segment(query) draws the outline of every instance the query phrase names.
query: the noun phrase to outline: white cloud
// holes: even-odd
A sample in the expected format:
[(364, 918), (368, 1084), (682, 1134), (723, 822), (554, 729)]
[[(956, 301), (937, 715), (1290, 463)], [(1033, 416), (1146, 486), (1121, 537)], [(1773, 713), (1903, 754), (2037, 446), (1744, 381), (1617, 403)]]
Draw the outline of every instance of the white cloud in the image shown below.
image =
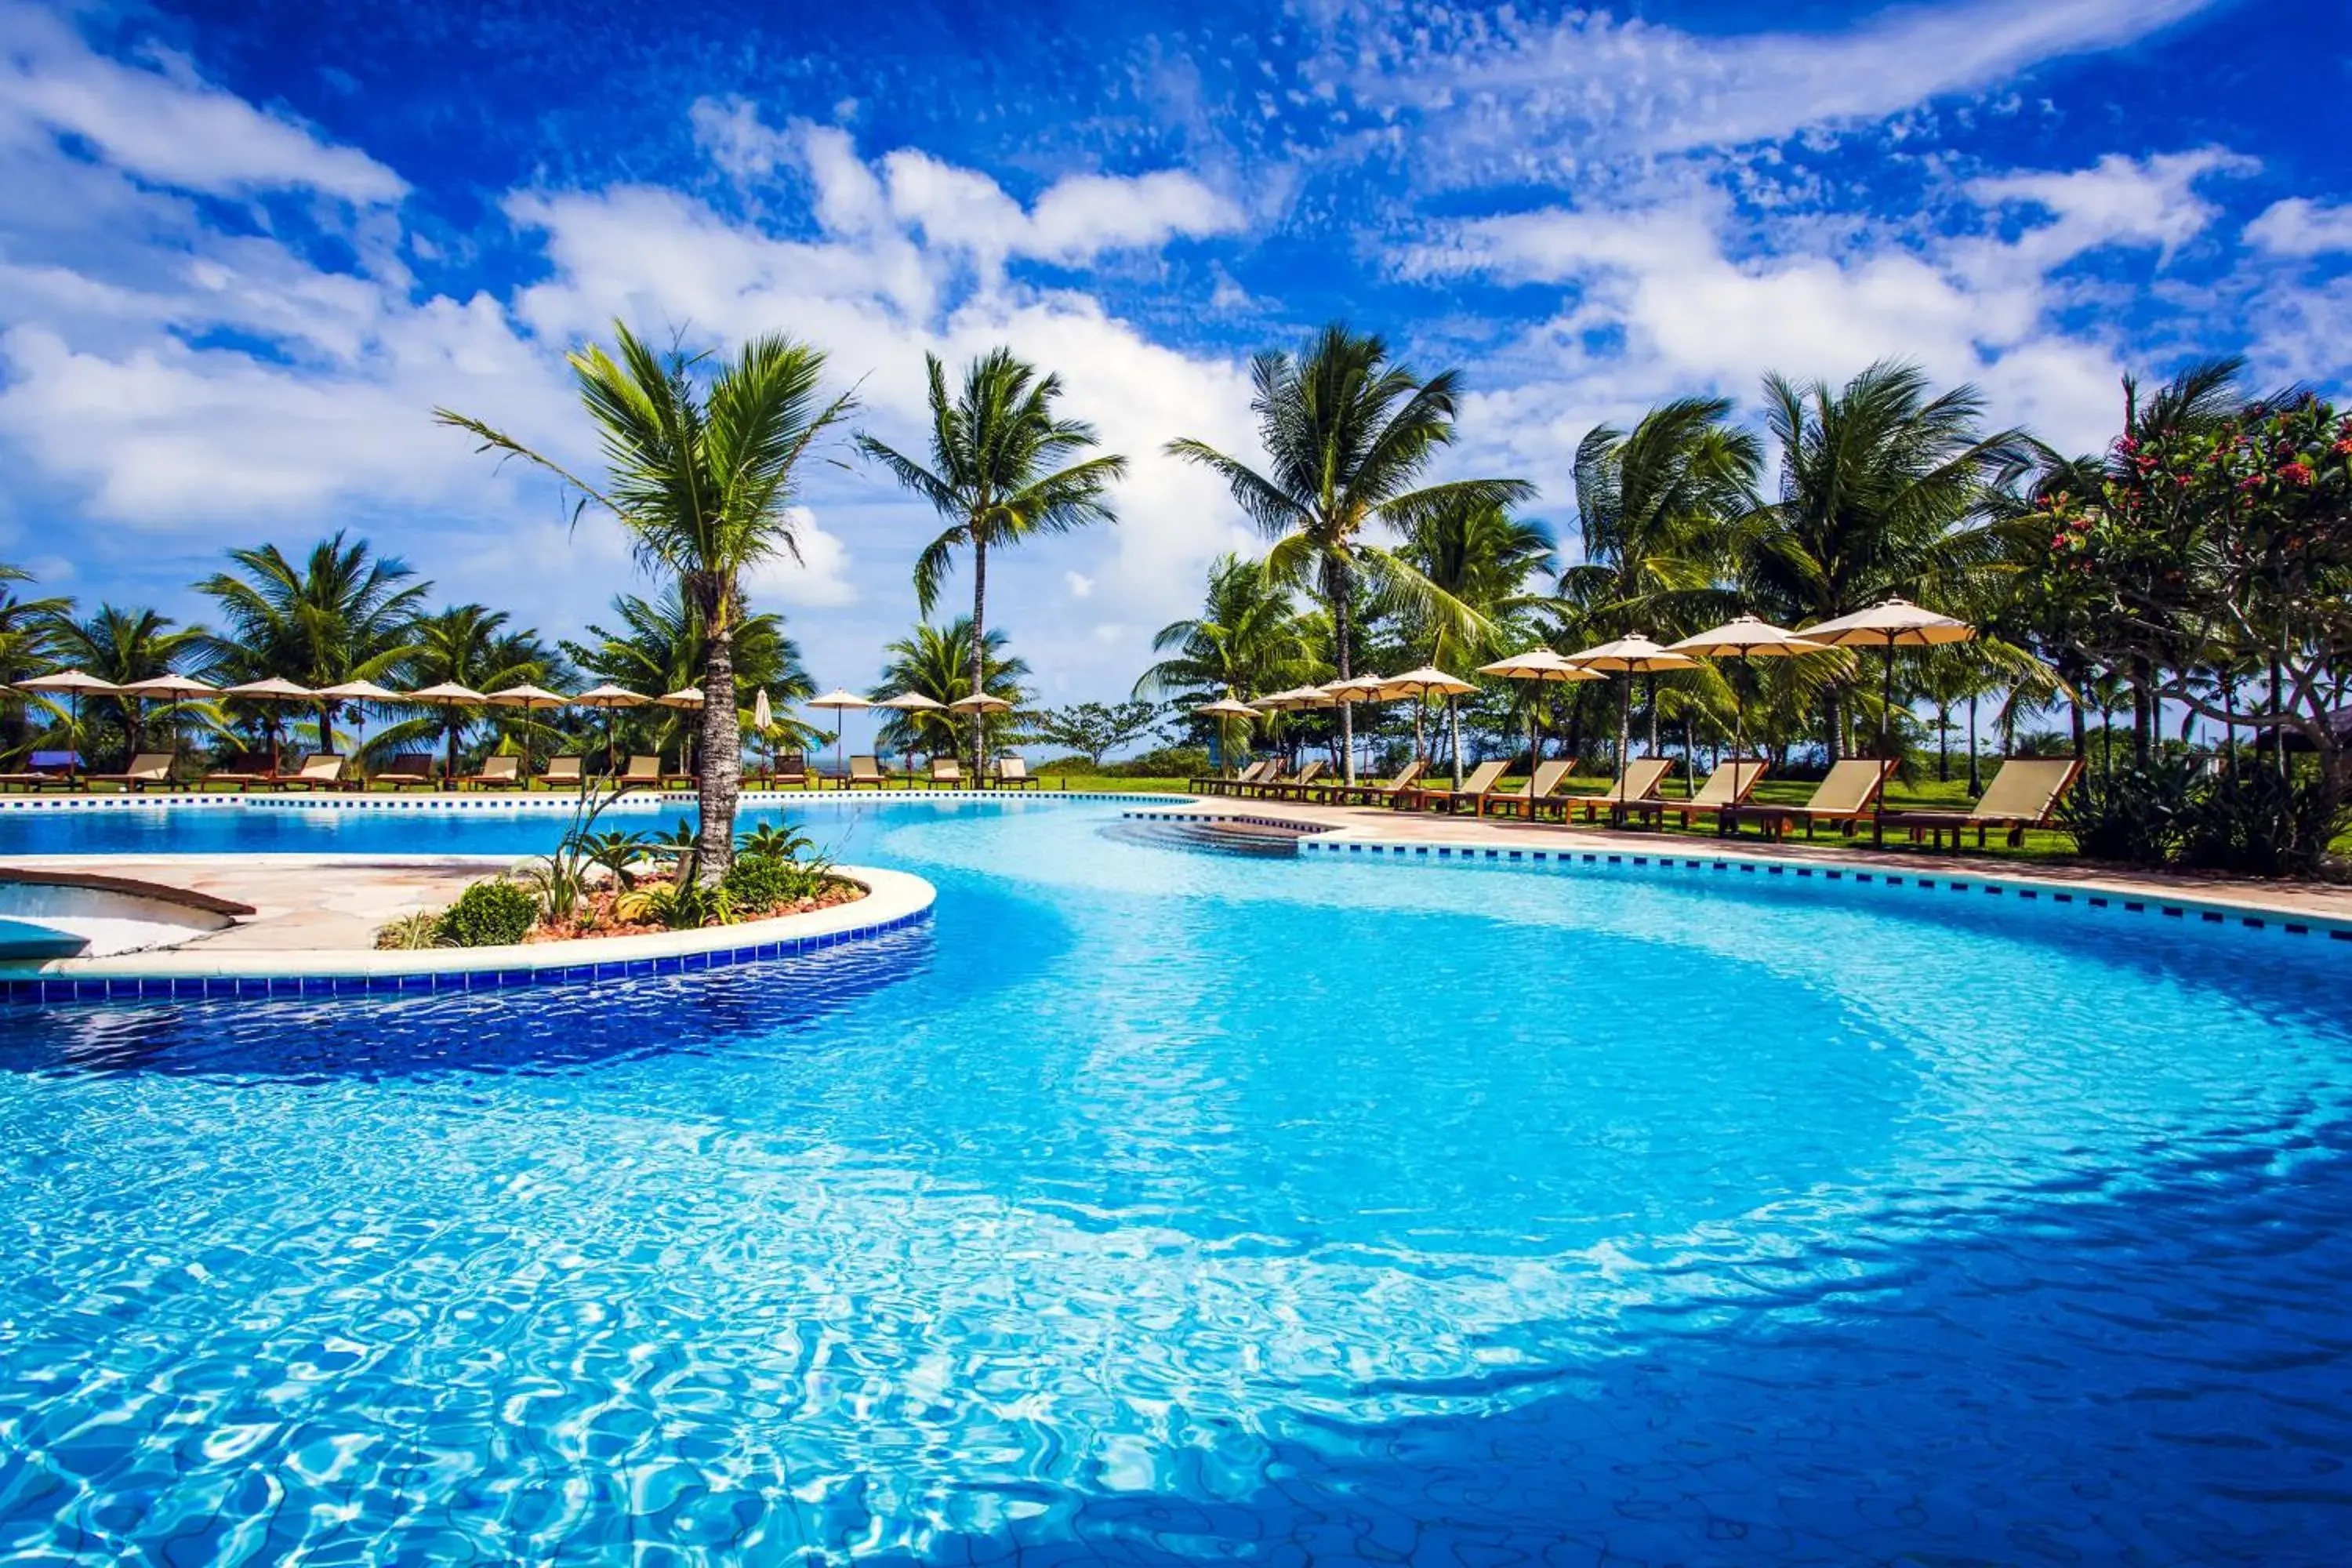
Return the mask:
[(747, 578), (747, 590), (758, 604), (774, 603), (795, 608), (825, 608), (855, 604), (859, 593), (849, 580), (850, 552), (845, 541), (822, 528), (808, 507), (795, 507), (789, 510), (798, 545), (799, 560), (783, 554), (763, 563)]
[(1083, 600), (1091, 597), (1094, 590), (1094, 583), (1091, 578), (1075, 571), (1064, 573), (1065, 580), (1072, 598)]
[(2033, 226), (2000, 249), (2024, 265), (2046, 269), (2107, 244), (2156, 247), (2162, 261), (2205, 231), (2219, 215), (2219, 208), (2195, 190), (2198, 183), (2215, 174), (2243, 174), (2260, 168), (2256, 162), (2216, 147), (2138, 160), (2110, 153), (2087, 169), (2062, 172), (2027, 172), (1972, 181), (1967, 194), (1990, 207), (2017, 203), (2046, 211), (2054, 220)]
[(300, 125), (267, 113), (195, 78), (184, 62), (165, 57), (157, 69), (140, 69), (101, 58), (86, 47), (66, 21), (29, 5), (0, 5), (0, 142), (17, 142), (33, 130), (83, 138), (114, 163), (147, 180), (210, 195), (236, 195), (268, 189), (306, 189), (362, 205), (397, 201), (408, 187), (394, 172), (355, 149), (329, 145)]
[(2352, 205), (2330, 205), (2298, 197), (2276, 202), (2248, 225), (2244, 232), (2247, 241), (2274, 255), (2294, 258), (2352, 252)]

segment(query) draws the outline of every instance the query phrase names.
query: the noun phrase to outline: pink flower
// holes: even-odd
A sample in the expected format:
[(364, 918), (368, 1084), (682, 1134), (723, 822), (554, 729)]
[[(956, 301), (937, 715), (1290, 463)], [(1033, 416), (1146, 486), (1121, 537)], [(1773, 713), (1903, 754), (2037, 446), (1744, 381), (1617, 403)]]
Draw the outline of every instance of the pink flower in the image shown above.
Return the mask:
[(2279, 478), (2298, 487), (2309, 487), (2314, 481), (2314, 471), (2305, 464), (2298, 460), (2286, 463), (2278, 470)]

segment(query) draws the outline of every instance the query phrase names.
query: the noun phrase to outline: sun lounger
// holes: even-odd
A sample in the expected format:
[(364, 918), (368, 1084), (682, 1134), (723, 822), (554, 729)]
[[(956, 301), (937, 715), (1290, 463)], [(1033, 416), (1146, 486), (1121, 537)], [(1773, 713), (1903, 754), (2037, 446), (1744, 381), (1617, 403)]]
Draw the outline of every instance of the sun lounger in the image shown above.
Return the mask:
[(1188, 781), (1188, 793), (1216, 795), (1238, 794), (1244, 785), (1259, 783), (1271, 778), (1278, 764), (1277, 759), (1269, 758), (1248, 763), (1238, 775), (1230, 778), (1213, 775), (1196, 777)]
[(347, 758), (338, 753), (319, 753), (309, 756), (294, 773), (281, 774), (270, 782), (270, 788), (302, 791), (354, 789), (361, 786), (345, 781), (344, 774)]
[(1310, 797), (1326, 804), (1376, 805), (1394, 805), (1420, 779), (1426, 767), (1423, 762), (1416, 760), (1410, 763), (1387, 784), (1309, 785)]
[(870, 787), (878, 790), (887, 787), (889, 781), (880, 764), (878, 757), (870, 754), (854, 755), (849, 758), (849, 773), (842, 782), (845, 788)]
[(538, 782), (558, 788), (577, 789), (583, 782), (583, 759), (579, 756), (559, 756), (550, 759)]
[(1557, 794), (1560, 781), (1571, 773), (1575, 764), (1573, 759), (1557, 759), (1538, 763), (1526, 792), (1508, 795), (1498, 790), (1490, 791), (1480, 802), (1480, 816), (1517, 816), (1532, 820), (1532, 807), (1540, 801), (1562, 798)]
[(142, 793), (153, 788), (168, 789), (175, 787), (170, 774), (173, 760), (172, 753), (139, 753), (123, 772), (112, 773), (98, 773), (87, 775), (85, 782), (93, 784), (101, 783), (118, 784), (129, 793)]
[(1941, 848), (1944, 832), (1950, 831), (1954, 848), (1958, 848), (1963, 830), (1974, 827), (1978, 847), (1985, 846), (1990, 829), (2001, 828), (2011, 847), (2021, 845), (2025, 829), (2047, 826), (2058, 803), (2080, 773), (2079, 761), (2012, 758), (2004, 762), (1979, 801), (1968, 811), (1909, 810), (1884, 814), (1884, 825), (1906, 828), (1915, 844), (1924, 834), (1932, 834), (1935, 847)]
[(277, 776), (268, 753), (262, 752), (233, 753), (201, 776), (200, 784), (206, 786), (231, 785), (241, 793), (257, 787), (265, 787), (275, 781)]
[(803, 752), (794, 752), (781, 755), (774, 760), (771, 769), (769, 782), (772, 787), (808, 787), (809, 776)]
[(1315, 788), (1327, 765), (1327, 760), (1319, 757), (1307, 761), (1293, 776), (1286, 780), (1267, 776), (1236, 793), (1255, 798), (1301, 801), (1307, 798), (1307, 792)]
[(1604, 791), (1597, 795), (1582, 795), (1565, 797), (1561, 809), (1564, 821), (1569, 805), (1580, 809), (1586, 822), (1594, 822), (1604, 810), (1613, 822), (1621, 820), (1627, 808), (1653, 799), (1675, 766), (1671, 759), (1653, 758), (1634, 759)]
[(933, 757), (930, 762), (928, 777), (929, 784), (934, 787), (961, 788), (963, 781), (959, 760), (953, 757)]
[(522, 759), (518, 753), (493, 754), (485, 759), (481, 772), (459, 780), (459, 785), (502, 789), (521, 788), (524, 781), (521, 773)]
[(1869, 819), (1876, 798), (1896, 765), (1893, 760), (1849, 759), (1835, 763), (1810, 799), (1802, 805), (1748, 804), (1723, 807), (1718, 820), (1735, 831), (1741, 823), (1755, 822), (1769, 837), (1780, 837), (1792, 824), (1802, 823), (1810, 838), (1820, 823), (1838, 826), (1850, 834), (1859, 822)]
[(1042, 780), (1027, 772), (1025, 760), (1017, 756), (1005, 756), (997, 761), (994, 781), (997, 787), (1013, 789), (1037, 788)]
[(1727, 807), (1744, 804), (1769, 765), (1760, 759), (1742, 758), (1716, 767), (1691, 799), (1680, 801), (1661, 795), (1629, 804), (1624, 809), (1628, 815), (1641, 816), (1654, 825), (1670, 814), (1683, 826), (1687, 827), (1696, 816), (1718, 816)]
[(1508, 759), (1488, 761), (1476, 765), (1458, 790), (1448, 786), (1417, 786), (1403, 793), (1405, 797), (1398, 803), (1408, 809), (1439, 808), (1450, 815), (1458, 812), (1466, 805), (1483, 816), (1485, 801), (1495, 790), (1509, 764)]
[(650, 754), (631, 754), (626, 769), (614, 779), (615, 784), (635, 786), (660, 787), (664, 781), (661, 772), (659, 756)]
[(434, 773), (435, 758), (429, 753), (395, 753), (374, 776), (376, 781), (386, 784), (394, 791), (412, 787), (434, 788), (436, 783)]
[(79, 781), (70, 773), (37, 768), (25, 771), (0, 773), (0, 790), (22, 790), (32, 793), (51, 789), (69, 790), (75, 787)]

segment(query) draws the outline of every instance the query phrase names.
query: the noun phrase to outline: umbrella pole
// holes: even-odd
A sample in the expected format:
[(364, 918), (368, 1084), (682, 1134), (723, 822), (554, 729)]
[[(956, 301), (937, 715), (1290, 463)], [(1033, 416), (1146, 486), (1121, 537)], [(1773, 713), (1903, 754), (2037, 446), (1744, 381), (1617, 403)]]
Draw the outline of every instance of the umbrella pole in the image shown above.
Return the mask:
[[(1891, 731), (1892, 672), (1895, 648), (1895, 634), (1889, 632), (1884, 658), (1882, 708), (1881, 763), (1882, 770), (1887, 758)], [(1884, 848), (1884, 804), (1887, 782), (1883, 776), (1881, 785), (1874, 800), (1874, 847)]]

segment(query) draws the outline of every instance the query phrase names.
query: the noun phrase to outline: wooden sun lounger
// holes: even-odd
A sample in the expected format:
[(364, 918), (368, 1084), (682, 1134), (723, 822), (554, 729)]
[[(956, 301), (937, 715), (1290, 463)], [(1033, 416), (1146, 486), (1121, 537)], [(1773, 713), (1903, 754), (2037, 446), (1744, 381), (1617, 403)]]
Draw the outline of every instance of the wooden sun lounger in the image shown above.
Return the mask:
[(1011, 789), (1034, 789), (1039, 786), (1041, 780), (1028, 773), (1024, 759), (1017, 756), (1008, 756), (998, 759), (993, 781), (996, 787)]
[(295, 772), (280, 775), (270, 781), (270, 787), (282, 790), (345, 790), (360, 788), (359, 784), (346, 781), (343, 775), (348, 758), (337, 753), (317, 753), (307, 758)]
[[(1604, 791), (1598, 795), (1563, 797), (1567, 803), (1580, 809), (1585, 822), (1594, 822), (1604, 810), (1614, 823), (1622, 820), (1626, 811), (1656, 797), (1656, 793), (1673, 771), (1673, 760), (1651, 757), (1633, 760)], [(1565, 820), (1567, 807), (1563, 806), (1562, 816)]]
[(1276, 759), (1268, 758), (1249, 763), (1234, 778), (1211, 775), (1198, 776), (1188, 781), (1188, 793), (1216, 795), (1239, 794), (1243, 786), (1262, 782), (1269, 778), (1278, 764)]
[(1399, 804), (1408, 809), (1438, 808), (1450, 815), (1459, 812), (1466, 803), (1483, 816), (1485, 801), (1496, 790), (1509, 764), (1507, 759), (1499, 761), (1492, 760), (1477, 764), (1458, 790), (1448, 786), (1417, 786), (1407, 791)]
[(485, 759), (481, 772), (457, 780), (460, 787), (470, 786), (499, 789), (520, 789), (524, 783), (521, 772), (522, 758), (516, 753), (493, 754)]
[(1424, 763), (1416, 759), (1385, 784), (1337, 784), (1327, 786), (1308, 786), (1317, 793), (1312, 797), (1323, 803), (1339, 805), (1394, 805), (1418, 782), (1425, 769)]
[(536, 781), (555, 787), (578, 788), (584, 781), (583, 758), (579, 756), (560, 756), (551, 758)]
[(171, 753), (139, 753), (124, 772), (85, 775), (85, 783), (93, 784), (101, 783), (118, 784), (130, 793), (142, 793), (151, 788), (173, 789), (176, 786), (169, 774), (173, 758)]
[(434, 773), (434, 758), (430, 753), (413, 752), (394, 754), (375, 776), (375, 782), (385, 783), (394, 790), (419, 787), (429, 789), (436, 787), (436, 782)]
[(1976, 804), (1967, 811), (1910, 810), (1885, 813), (1884, 825), (1906, 828), (1914, 844), (1925, 834), (1932, 834), (1934, 847), (1942, 848), (1944, 832), (1950, 831), (1953, 847), (1958, 848), (1963, 831), (1973, 826), (1978, 847), (1985, 846), (1990, 829), (2001, 828), (2009, 847), (2021, 846), (2026, 829), (2048, 826), (2056, 805), (2079, 775), (2082, 764), (2074, 759), (2006, 759)]
[(1327, 759), (1316, 758), (1308, 760), (1291, 779), (1265, 778), (1237, 793), (1255, 798), (1301, 801), (1307, 798), (1307, 792), (1315, 788), (1327, 765)]
[(961, 770), (960, 760), (953, 757), (935, 757), (930, 760), (928, 775), (928, 784), (933, 787), (961, 788), (964, 782)]
[(1480, 816), (1516, 816), (1532, 821), (1532, 808), (1543, 800), (1562, 798), (1557, 793), (1560, 781), (1571, 773), (1575, 764), (1573, 759), (1557, 759), (1538, 763), (1527, 790), (1521, 794), (1508, 794), (1492, 791), (1480, 802)]
[(33, 793), (49, 789), (74, 789), (79, 782), (72, 774), (37, 768), (26, 771), (0, 773), (0, 790), (20, 789)]
[(268, 785), (277, 777), (267, 752), (234, 753), (201, 775), (199, 785), (232, 785), (240, 793)]
[(842, 782), (844, 788), (871, 787), (879, 790), (887, 787), (889, 782), (877, 756), (869, 754), (854, 755), (849, 758), (849, 773)]
[(1624, 809), (1628, 815), (1639, 816), (1654, 825), (1672, 814), (1680, 825), (1687, 827), (1696, 816), (1719, 816), (1725, 808), (1744, 804), (1769, 766), (1761, 759), (1741, 758), (1716, 767), (1691, 799), (1679, 801), (1660, 795), (1629, 804)]
[(1801, 822), (1810, 838), (1817, 824), (1833, 824), (1850, 835), (1860, 822), (1869, 819), (1875, 800), (1897, 764), (1891, 759), (1846, 759), (1834, 763), (1809, 800), (1801, 805), (1748, 804), (1724, 807), (1718, 820), (1735, 830), (1742, 823), (1755, 821), (1767, 837), (1777, 838), (1784, 835), (1789, 826)]
[(797, 751), (776, 758), (771, 769), (769, 782), (772, 787), (808, 787), (810, 780), (804, 754)]

